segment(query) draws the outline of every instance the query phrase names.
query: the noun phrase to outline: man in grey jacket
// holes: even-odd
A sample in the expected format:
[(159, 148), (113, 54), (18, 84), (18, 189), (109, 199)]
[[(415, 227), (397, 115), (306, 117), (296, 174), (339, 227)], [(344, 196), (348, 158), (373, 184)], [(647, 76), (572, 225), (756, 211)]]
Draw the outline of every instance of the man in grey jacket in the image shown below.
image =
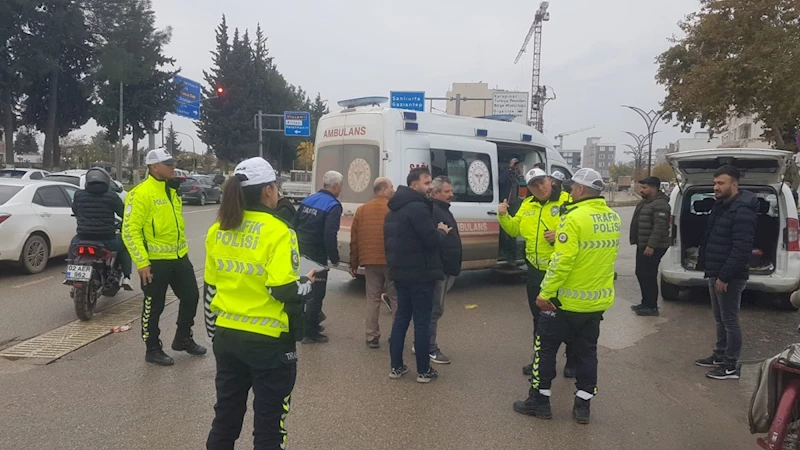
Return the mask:
[(642, 296), (642, 304), (632, 306), (633, 311), (640, 316), (658, 316), (658, 268), (661, 260), (670, 244), (669, 218), (671, 211), (668, 197), (660, 191), (660, 179), (656, 177), (648, 177), (639, 181), (642, 200), (637, 206), (634, 213), (630, 230), (630, 243), (637, 246), (636, 257), (636, 275), (640, 285)]

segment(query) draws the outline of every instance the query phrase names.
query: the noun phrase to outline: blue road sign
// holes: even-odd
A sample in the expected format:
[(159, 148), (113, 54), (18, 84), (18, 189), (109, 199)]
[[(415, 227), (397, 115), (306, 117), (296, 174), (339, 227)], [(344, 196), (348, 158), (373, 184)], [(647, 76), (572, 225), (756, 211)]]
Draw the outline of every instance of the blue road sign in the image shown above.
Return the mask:
[(200, 120), (200, 106), (202, 98), (202, 89), (200, 84), (194, 81), (181, 76), (175, 75), (172, 82), (182, 86), (176, 98), (176, 105), (175, 114), (195, 120)]
[(390, 108), (409, 110), (424, 112), (425, 108), (425, 92), (414, 92), (392, 91), (390, 94)]
[(285, 136), (304, 137), (310, 137), (310, 112), (284, 112), (284, 132)]

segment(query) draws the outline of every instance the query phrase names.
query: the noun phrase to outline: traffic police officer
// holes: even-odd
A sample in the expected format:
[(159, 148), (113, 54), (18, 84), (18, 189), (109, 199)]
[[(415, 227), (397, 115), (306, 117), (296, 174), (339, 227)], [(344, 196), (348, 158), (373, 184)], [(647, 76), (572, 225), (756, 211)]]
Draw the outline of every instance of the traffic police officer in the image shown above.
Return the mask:
[(573, 203), (567, 204), (557, 231), (555, 250), (536, 302), (542, 311), (536, 338), (533, 372), (528, 400), (514, 402), (514, 410), (520, 413), (547, 419), (552, 417), (550, 404), (551, 384), (556, 374), (556, 355), (562, 342), (571, 342), (577, 365), (576, 395), (572, 414), (578, 423), (587, 424), (590, 419), (590, 402), (597, 391), (597, 345), (603, 313), (613, 305), (615, 292), (614, 285), (614, 268), (618, 252), (621, 223), (619, 215), (607, 206), (601, 195), (604, 185), (600, 174), (592, 169), (585, 168), (578, 171), (569, 182)]
[(240, 434), (247, 407), (248, 393), (252, 386), (254, 396), (254, 446), (256, 450), (285, 448), (286, 436), (285, 422), (296, 377), (296, 341), (302, 339), (304, 302), (311, 293), (314, 271), (302, 277), (297, 276), (300, 260), (296, 233), (275, 211), (279, 198), (275, 172), (269, 163), (262, 158), (256, 157), (241, 162), (225, 185), (225, 194), (218, 215), (218, 221), (211, 226), (206, 237), (206, 254), (204, 299), (207, 331), (212, 338), (217, 367), (215, 417), (207, 442), (207, 449), (232, 449)]
[(122, 239), (138, 270), (144, 296), (142, 319), (142, 337), (146, 344), (146, 361), (163, 366), (173, 365), (175, 361), (163, 351), (160, 339), (159, 319), (165, 305), (167, 288), (171, 286), (179, 301), (177, 329), (171, 348), (176, 351), (184, 351), (193, 355), (204, 355), (207, 350), (192, 339), (192, 329), (199, 299), (199, 292), (193, 267), (188, 258), (188, 249), (182, 212), (182, 200), (177, 191), (180, 183), (175, 178), (176, 161), (164, 148), (151, 150), (147, 155), (148, 175), (145, 180), (129, 192), (126, 198), (125, 214), (122, 230)]
[[(498, 219), (502, 229), (512, 237), (522, 236), (526, 242), (526, 263), (528, 268), (527, 285), (527, 297), (533, 320), (534, 341), (541, 311), (535, 303), (553, 252), (556, 235), (556, 229), (560, 221), (561, 208), (568, 198), (563, 196), (561, 190), (543, 169), (533, 168), (524, 176), (532, 195), (524, 200), (516, 214), (512, 217), (508, 212), (509, 206), (506, 200), (498, 206)], [(568, 362), (564, 372), (565, 377), (574, 378), (574, 361), (568, 356)], [(532, 375), (532, 363), (523, 367), (523, 374)], [(569, 346), (567, 350), (569, 356), (570, 352)]]

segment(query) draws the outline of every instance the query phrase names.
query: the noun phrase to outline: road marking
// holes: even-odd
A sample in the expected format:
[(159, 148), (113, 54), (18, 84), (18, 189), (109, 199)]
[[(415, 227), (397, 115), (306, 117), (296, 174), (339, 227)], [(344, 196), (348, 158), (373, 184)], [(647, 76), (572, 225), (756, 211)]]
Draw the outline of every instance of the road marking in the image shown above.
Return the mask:
[(55, 278), (55, 276), (49, 276), (44, 278), (37, 280), (24, 283), (18, 285), (12, 286), (12, 288), (16, 289), (25, 287), (40, 283), (48, 280), (51, 279)]
[[(141, 318), (141, 293), (137, 293), (126, 299), (97, 313), (90, 321), (85, 321), (76, 320), (65, 325), (0, 351), (0, 357), (12, 360), (24, 360), (44, 362), (48, 364), (86, 345), (110, 334), (113, 327), (127, 325)], [(178, 300), (173, 292), (168, 292), (166, 296), (165, 307)], [(194, 271), (196, 275), (203, 271), (202, 267)]]
[(199, 210), (194, 210), (187, 212), (183, 212), (184, 215), (194, 214), (204, 212), (210, 211), (214, 211), (218, 209), (218, 207), (216, 208), (210, 208)]

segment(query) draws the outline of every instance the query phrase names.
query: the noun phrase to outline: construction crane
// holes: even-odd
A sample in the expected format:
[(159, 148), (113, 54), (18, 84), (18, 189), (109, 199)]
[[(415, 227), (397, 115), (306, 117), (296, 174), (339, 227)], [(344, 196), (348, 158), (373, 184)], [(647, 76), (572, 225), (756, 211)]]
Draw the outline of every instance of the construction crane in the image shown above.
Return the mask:
[(555, 136), (555, 138), (558, 142), (557, 150), (563, 150), (563, 139), (564, 137), (590, 130), (596, 127), (593, 124), (592, 126), (586, 127), (579, 129), (571, 131), (561, 133)]
[(532, 36), (534, 37), (532, 80), (530, 110), (528, 125), (535, 127), (538, 131), (543, 132), (543, 110), (544, 106), (548, 100), (546, 87), (540, 85), (541, 58), (542, 27), (543, 21), (549, 21), (550, 15), (548, 11), (549, 1), (543, 1), (536, 12), (533, 23), (513, 64), (517, 64), (526, 50)]

